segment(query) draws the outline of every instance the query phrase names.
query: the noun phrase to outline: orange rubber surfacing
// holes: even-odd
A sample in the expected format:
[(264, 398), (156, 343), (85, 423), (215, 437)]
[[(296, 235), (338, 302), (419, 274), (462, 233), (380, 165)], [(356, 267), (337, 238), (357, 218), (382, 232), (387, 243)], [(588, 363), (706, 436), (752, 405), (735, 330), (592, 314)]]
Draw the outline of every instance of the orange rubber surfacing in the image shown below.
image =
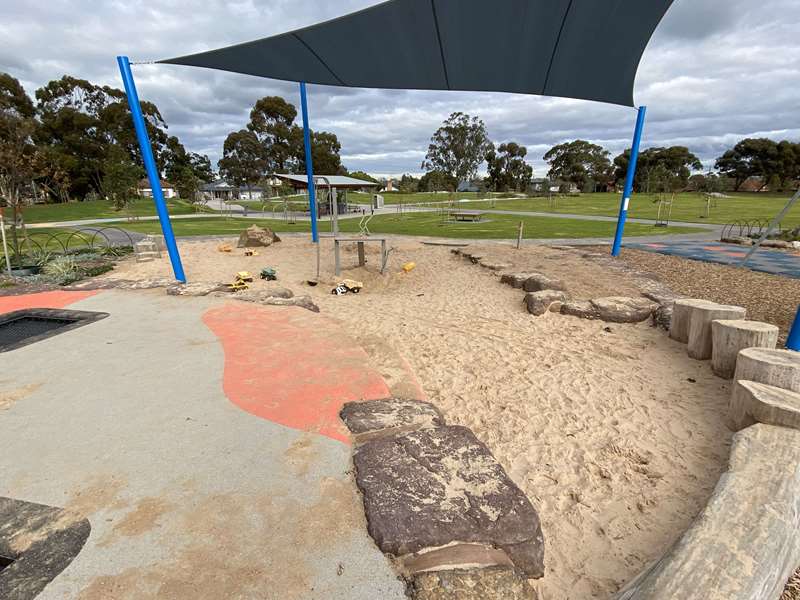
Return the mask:
[(58, 309), (63, 308), (73, 303), (96, 295), (99, 291), (75, 291), (53, 290), (55, 291), (40, 292), (26, 295), (8, 296), (0, 296), (0, 314), (11, 312), (17, 310), (32, 308), (47, 308)]
[(223, 347), (225, 358), (223, 381), (224, 394), (235, 404), (249, 413), (294, 429), (315, 432), (348, 444), (350, 440), (338, 415), (343, 404), (352, 401), (386, 398), (391, 394), (382, 376), (369, 367), (367, 354), (332, 320), (299, 308), (274, 308), (236, 303), (209, 310), (204, 314), (203, 321), (219, 339)]

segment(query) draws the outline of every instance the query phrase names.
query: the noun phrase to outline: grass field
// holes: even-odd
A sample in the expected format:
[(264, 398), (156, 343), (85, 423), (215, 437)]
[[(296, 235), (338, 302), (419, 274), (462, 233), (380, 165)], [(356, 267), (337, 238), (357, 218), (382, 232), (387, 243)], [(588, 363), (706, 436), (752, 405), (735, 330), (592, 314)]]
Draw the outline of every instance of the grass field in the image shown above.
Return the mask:
[[(612, 237), (615, 223), (556, 218), (520, 217), (494, 214), (487, 216), (483, 222), (471, 223), (444, 224), (436, 213), (414, 213), (401, 218), (394, 215), (375, 216), (368, 225), (373, 234), (390, 234), (471, 239), (512, 239), (516, 237), (518, 222), (524, 222), (524, 237), (528, 239), (538, 238), (547, 239), (563, 238)], [(200, 219), (182, 219), (172, 221), (176, 236), (225, 235), (236, 235), (249, 225), (256, 224), (269, 227), (278, 232), (309, 232), (311, 227), (307, 221), (291, 225), (281, 220), (209, 217)], [(692, 233), (697, 232), (697, 228), (673, 227), (666, 229), (632, 223), (626, 229), (626, 236), (638, 236), (658, 234)], [(154, 222), (119, 223), (119, 227), (144, 233), (159, 233), (159, 223)], [(340, 220), (340, 231), (347, 233), (358, 233), (358, 219)], [(329, 232), (331, 225), (327, 222), (320, 222), (320, 232)]]
[[(109, 201), (104, 200), (66, 203), (58, 204), (39, 204), (25, 207), (23, 214), (26, 223), (35, 223), (58, 222), (89, 219), (110, 218), (124, 219), (130, 214), (137, 216), (153, 216), (157, 214), (152, 199), (142, 199), (137, 201), (127, 210), (119, 211), (114, 209)], [(171, 199), (166, 202), (171, 215), (186, 214), (192, 214), (198, 212), (194, 206), (182, 200), (176, 199)], [(6, 218), (10, 218), (11, 214), (10, 208), (4, 209)], [(200, 212), (211, 212), (203, 208)]]
[[(706, 218), (706, 199), (697, 194), (684, 193), (678, 194), (672, 208), (671, 221), (704, 222), (722, 224), (738, 221), (771, 221), (784, 207), (789, 197), (759, 194), (732, 194), (732, 198), (718, 198)], [(597, 193), (571, 197), (558, 198), (555, 206), (551, 207), (547, 198), (516, 199), (498, 199), (494, 201), (496, 210), (530, 211), (603, 216), (616, 216), (619, 210), (620, 196), (616, 194)], [(631, 199), (629, 217), (635, 218), (656, 219), (658, 215), (658, 204), (653, 195), (635, 194)], [(785, 229), (800, 225), (800, 203), (790, 211), (782, 225)], [(470, 208), (487, 208), (490, 201), (475, 201), (464, 203), (459, 203), (459, 207)]]

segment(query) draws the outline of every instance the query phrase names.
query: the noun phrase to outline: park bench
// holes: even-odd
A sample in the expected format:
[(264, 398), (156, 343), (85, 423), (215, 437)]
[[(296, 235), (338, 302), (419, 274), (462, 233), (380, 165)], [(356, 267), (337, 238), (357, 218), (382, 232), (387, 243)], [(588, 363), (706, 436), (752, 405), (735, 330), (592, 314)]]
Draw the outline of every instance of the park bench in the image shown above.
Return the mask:
[(340, 242), (353, 242), (357, 243), (358, 261), (358, 266), (363, 266), (366, 264), (365, 251), (364, 243), (368, 242), (381, 242), (381, 266), (380, 273), (383, 274), (387, 263), (388, 255), (386, 245), (386, 238), (366, 237), (334, 237), (335, 266), (335, 272), (337, 276), (341, 274), (340, 257)]

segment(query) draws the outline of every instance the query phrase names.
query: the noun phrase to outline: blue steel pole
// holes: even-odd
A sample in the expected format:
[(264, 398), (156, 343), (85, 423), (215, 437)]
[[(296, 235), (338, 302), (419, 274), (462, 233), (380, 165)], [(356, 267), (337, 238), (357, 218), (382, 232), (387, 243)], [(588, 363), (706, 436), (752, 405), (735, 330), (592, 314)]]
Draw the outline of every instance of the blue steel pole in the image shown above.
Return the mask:
[(160, 182), (160, 175), (154, 158), (138, 96), (132, 74), (128, 57), (118, 55), (117, 59), (124, 85), (125, 90), (144, 164), (151, 186), (154, 201), (175, 277), (178, 281), (186, 283), (186, 279), (173, 231)]
[(633, 187), (638, 159), (640, 145), (646, 113), (646, 106), (641, 106), (638, 110), (637, 120), (625, 184), (612, 250), (612, 256), (616, 257), (619, 255), (631, 196), (633, 191)]
[(791, 350), (800, 351), (800, 307), (799, 305), (795, 319), (794, 323), (790, 331), (787, 341), (786, 347)]
[(316, 200), (312, 156), (307, 100), (306, 86), (305, 82), (300, 82), (301, 107), (303, 124), (305, 155), (307, 181), (309, 196), (309, 205), (311, 221), (312, 241), (317, 244), (319, 240), (318, 234)]

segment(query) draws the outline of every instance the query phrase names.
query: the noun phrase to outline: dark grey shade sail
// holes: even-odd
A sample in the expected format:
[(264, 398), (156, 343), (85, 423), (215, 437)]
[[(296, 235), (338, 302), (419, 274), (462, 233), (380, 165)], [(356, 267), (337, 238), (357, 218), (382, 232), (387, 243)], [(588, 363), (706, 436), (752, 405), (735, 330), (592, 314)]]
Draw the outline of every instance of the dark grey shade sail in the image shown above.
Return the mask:
[(674, 0), (391, 0), (367, 9), (299, 30), (207, 52), (157, 62), (210, 68), (276, 79), (336, 86), (399, 89), (495, 91), (566, 97), (633, 106), (633, 87), (639, 61), (653, 33)]

